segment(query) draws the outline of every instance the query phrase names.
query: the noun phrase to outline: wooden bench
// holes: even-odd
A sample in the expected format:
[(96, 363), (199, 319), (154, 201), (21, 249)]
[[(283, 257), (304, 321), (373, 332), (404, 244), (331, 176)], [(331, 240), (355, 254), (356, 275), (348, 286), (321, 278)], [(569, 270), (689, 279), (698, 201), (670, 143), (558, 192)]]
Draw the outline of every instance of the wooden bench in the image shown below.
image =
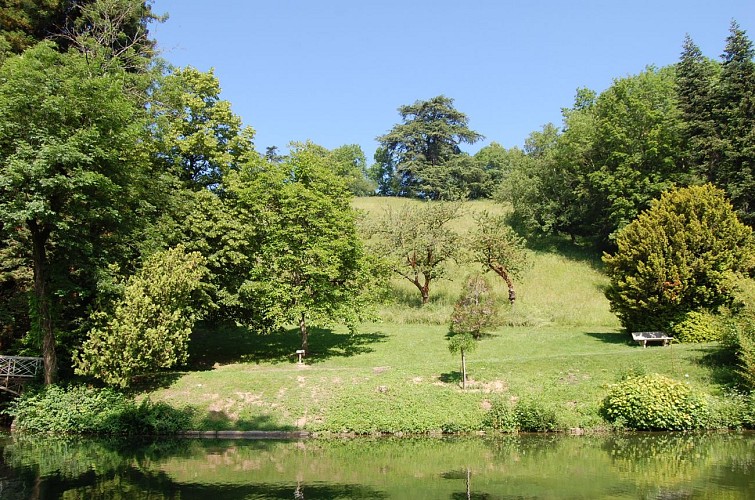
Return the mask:
[(661, 342), (664, 346), (668, 344), (674, 338), (667, 335), (663, 332), (657, 331), (652, 331), (648, 332), (632, 332), (633, 340), (643, 345), (643, 348), (646, 348), (648, 342)]

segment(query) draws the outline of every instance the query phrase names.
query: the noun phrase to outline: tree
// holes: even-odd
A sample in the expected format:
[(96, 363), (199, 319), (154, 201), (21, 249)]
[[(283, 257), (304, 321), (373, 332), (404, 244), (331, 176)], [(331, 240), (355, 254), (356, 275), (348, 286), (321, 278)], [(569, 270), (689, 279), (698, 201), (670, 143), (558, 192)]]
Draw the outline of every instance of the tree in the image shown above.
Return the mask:
[(191, 67), (175, 69), (161, 79), (152, 100), (151, 109), (156, 125), (156, 159), (168, 171), (182, 180), (185, 186), (192, 189), (217, 188), (225, 175), (250, 157), (255, 155), (253, 142), (254, 132), (252, 128), (242, 126), (241, 118), (232, 112), (230, 102), (220, 99), (220, 83), (212, 72), (203, 72)]
[(476, 226), (470, 233), (468, 240), (468, 245), (472, 253), (472, 260), (483, 265), (486, 271), (489, 270), (494, 272), (503, 279), (507, 286), (509, 303), (513, 306), (516, 296), (513, 278), (517, 277), (527, 264), (527, 257), (525, 251), (524, 242), (507, 223), (504, 215), (495, 216), (485, 211), (475, 215)]
[(450, 333), (454, 335), (467, 333), (472, 335), (477, 341), (486, 329), (497, 325), (499, 317), (496, 312), (490, 285), (483, 275), (476, 275), (469, 278), (461, 295), (455, 304), (451, 319)]
[(452, 354), (461, 353), (461, 361), (462, 389), (466, 389), (467, 376), (466, 375), (466, 353), (471, 352), (477, 348), (477, 342), (470, 333), (453, 334), (449, 339), (448, 348)]
[(329, 326), (341, 319), (352, 328), (365, 309), (365, 298), (370, 278), (362, 245), (356, 231), (356, 213), (351, 206), (351, 197), (343, 180), (336, 175), (317, 145), (305, 144), (296, 146), (281, 164), (246, 164), (228, 187), (240, 208), (247, 211), (258, 229), (258, 253), (250, 257), (254, 260), (248, 279), (240, 286), (239, 295), (249, 308), (259, 310), (263, 324), (279, 328), (291, 323), (298, 323), (303, 350), (308, 351), (308, 326)]
[(99, 66), (79, 53), (59, 54), (48, 44), (40, 44), (20, 56), (8, 59), (0, 69), (0, 163), (4, 164), (0, 177), (0, 225), (6, 237), (22, 245), (33, 274), (33, 297), (31, 313), (34, 330), (42, 341), (46, 383), (53, 383), (57, 373), (56, 330), (64, 325), (56, 324), (54, 311), (90, 294), (98, 269), (115, 256), (113, 252), (131, 224), (139, 224), (139, 204), (145, 183), (145, 124), (143, 112), (124, 91), (124, 80), (116, 67), (111, 66), (107, 72), (98, 73)]
[(96, 54), (101, 63), (115, 57), (132, 69), (145, 67), (144, 62), (153, 58), (155, 41), (149, 38), (148, 25), (154, 21), (162, 21), (167, 17), (155, 15), (151, 9), (151, 2), (142, 0), (54, 0), (34, 1), (0, 0), (0, 34), (14, 53), (19, 54), (42, 40), (52, 40), (62, 53), (74, 46), (83, 53)]
[(634, 221), (619, 232), (616, 241), (618, 248), (613, 255), (605, 254), (603, 258), (611, 282), (606, 294), (614, 311), (628, 330), (667, 330), (687, 312), (707, 309), (712, 311), (731, 302), (735, 277), (739, 273), (747, 274), (755, 268), (755, 245), (751, 229), (740, 222), (721, 190), (709, 185), (675, 189), (665, 193)]
[(682, 54), (676, 66), (676, 86), (678, 103), (681, 113), (683, 146), (692, 170), (703, 179), (711, 180), (721, 161), (719, 132), (722, 124), (718, 124), (714, 113), (716, 95), (715, 88), (720, 72), (720, 65), (704, 57), (698, 46), (687, 36), (684, 42)]
[(721, 161), (711, 172), (710, 180), (726, 191), (733, 205), (744, 222), (751, 224), (755, 223), (755, 152), (755, 59), (755, 49), (752, 43), (736, 22), (732, 21), (730, 32), (724, 52), (722, 56), (723, 60), (718, 87), (717, 104), (714, 112), (716, 121), (722, 128), (719, 140)]
[(397, 195), (435, 199), (444, 187), (443, 180), (446, 162), (462, 153), (459, 147), (461, 143), (472, 144), (482, 139), (482, 135), (468, 128), (468, 117), (453, 107), (453, 99), (441, 95), (426, 101), (417, 101), (412, 105), (401, 106), (399, 110), (403, 123), (395, 125), (390, 132), (377, 138), (381, 148), (376, 158), (380, 165), (375, 168), (382, 173), (377, 177), (389, 179), (396, 175), (400, 180)]
[(330, 151), (330, 158), (333, 164), (336, 174), (344, 179), (351, 194), (355, 196), (365, 196), (374, 194), (376, 187), (374, 183), (369, 180), (365, 154), (360, 146), (355, 144), (341, 146)]
[(146, 260), (142, 269), (129, 279), (125, 285), (122, 299), (115, 306), (112, 314), (102, 311), (95, 314), (95, 320), (102, 324), (89, 332), (89, 336), (76, 357), (76, 370), (78, 374), (94, 376), (108, 384), (123, 387), (129, 386), (134, 376), (186, 363), (188, 356), (188, 342), (194, 323), (202, 315), (201, 304), (202, 281), (207, 273), (203, 259), (198, 252), (187, 253), (183, 247), (179, 247), (155, 254)]
[(532, 162), (522, 164), (525, 175), (514, 176), (515, 209), (528, 226), (544, 232), (562, 232), (574, 238), (580, 235), (599, 248), (612, 248), (615, 233), (632, 220), (663, 191), (674, 185), (688, 185), (690, 178), (683, 162), (680, 115), (677, 104), (673, 70), (669, 68), (657, 69), (650, 67), (638, 75), (615, 80), (611, 86), (596, 98), (591, 91), (579, 90), (573, 109), (564, 111), (564, 130), (552, 146), (533, 156)]
[(423, 306), (429, 302), (431, 283), (446, 276), (447, 266), (459, 253), (460, 236), (448, 225), (461, 215), (462, 205), (458, 203), (440, 202), (424, 202), (420, 204), (405, 204), (397, 210), (388, 209), (381, 218), (366, 228), (369, 245), (375, 254), (386, 260), (393, 271), (413, 284), (419, 290)]

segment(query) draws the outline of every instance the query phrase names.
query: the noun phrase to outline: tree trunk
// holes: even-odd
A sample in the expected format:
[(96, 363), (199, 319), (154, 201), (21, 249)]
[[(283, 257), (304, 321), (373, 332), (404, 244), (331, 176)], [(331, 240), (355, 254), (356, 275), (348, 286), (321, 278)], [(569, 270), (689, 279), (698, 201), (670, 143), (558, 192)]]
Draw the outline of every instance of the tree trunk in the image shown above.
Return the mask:
[(49, 294), (47, 287), (48, 275), (46, 252), (46, 244), (50, 234), (49, 227), (40, 228), (36, 221), (30, 221), (29, 226), (32, 239), (33, 255), (34, 292), (35, 300), (34, 320), (42, 339), (42, 354), (44, 362), (44, 380), (46, 385), (53, 384), (57, 378), (57, 361), (55, 349), (56, 344), (52, 324)]
[(425, 279), (424, 284), (420, 282), (419, 278), (416, 278), (410, 281), (417, 287), (420, 292), (422, 299), (422, 305), (428, 304), (429, 300), (430, 279)]
[(306, 324), (305, 315), (303, 312), (300, 317), (299, 323), (299, 327), (301, 335), (302, 344), (301, 349), (305, 351), (305, 357), (308, 353), (308, 329)]
[(511, 305), (513, 306), (516, 299), (516, 294), (513, 281), (510, 277), (505, 267), (498, 264), (489, 263), (489, 267), (505, 281), (507, 285), (508, 289), (508, 297)]
[(461, 350), (462, 366), (462, 389), (465, 390), (466, 388), (466, 362), (465, 353), (463, 349)]

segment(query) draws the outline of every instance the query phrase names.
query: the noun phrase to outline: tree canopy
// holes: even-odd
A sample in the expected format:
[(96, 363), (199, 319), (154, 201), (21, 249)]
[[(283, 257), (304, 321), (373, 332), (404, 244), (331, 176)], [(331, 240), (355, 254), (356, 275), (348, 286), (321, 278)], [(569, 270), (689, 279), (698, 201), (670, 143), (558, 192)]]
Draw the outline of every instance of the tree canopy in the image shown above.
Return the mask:
[(379, 194), (435, 199), (444, 197), (445, 178), (449, 161), (461, 155), (460, 143), (472, 144), (482, 139), (482, 135), (468, 128), (468, 117), (453, 107), (453, 99), (441, 95), (425, 101), (418, 100), (414, 104), (401, 106), (398, 110), (403, 122), (395, 125), (388, 133), (377, 138), (380, 146), (376, 154), (377, 163), (373, 168), (373, 178), (377, 182)]

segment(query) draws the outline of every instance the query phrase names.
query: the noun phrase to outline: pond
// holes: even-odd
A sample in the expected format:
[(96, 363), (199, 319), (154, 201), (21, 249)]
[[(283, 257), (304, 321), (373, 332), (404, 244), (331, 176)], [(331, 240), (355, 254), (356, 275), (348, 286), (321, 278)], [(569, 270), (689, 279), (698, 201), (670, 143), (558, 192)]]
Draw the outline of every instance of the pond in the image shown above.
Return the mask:
[(274, 498), (371, 499), (389, 498), (434, 499), (494, 499), (621, 498), (676, 499), (698, 498), (755, 499), (755, 433), (675, 434), (659, 433), (600, 436), (522, 435), (489, 437), (309, 439), (301, 440), (227, 440), (192, 438), (148, 441), (0, 436), (0, 499), (56, 498), (77, 499), (101, 498), (242, 499)]

